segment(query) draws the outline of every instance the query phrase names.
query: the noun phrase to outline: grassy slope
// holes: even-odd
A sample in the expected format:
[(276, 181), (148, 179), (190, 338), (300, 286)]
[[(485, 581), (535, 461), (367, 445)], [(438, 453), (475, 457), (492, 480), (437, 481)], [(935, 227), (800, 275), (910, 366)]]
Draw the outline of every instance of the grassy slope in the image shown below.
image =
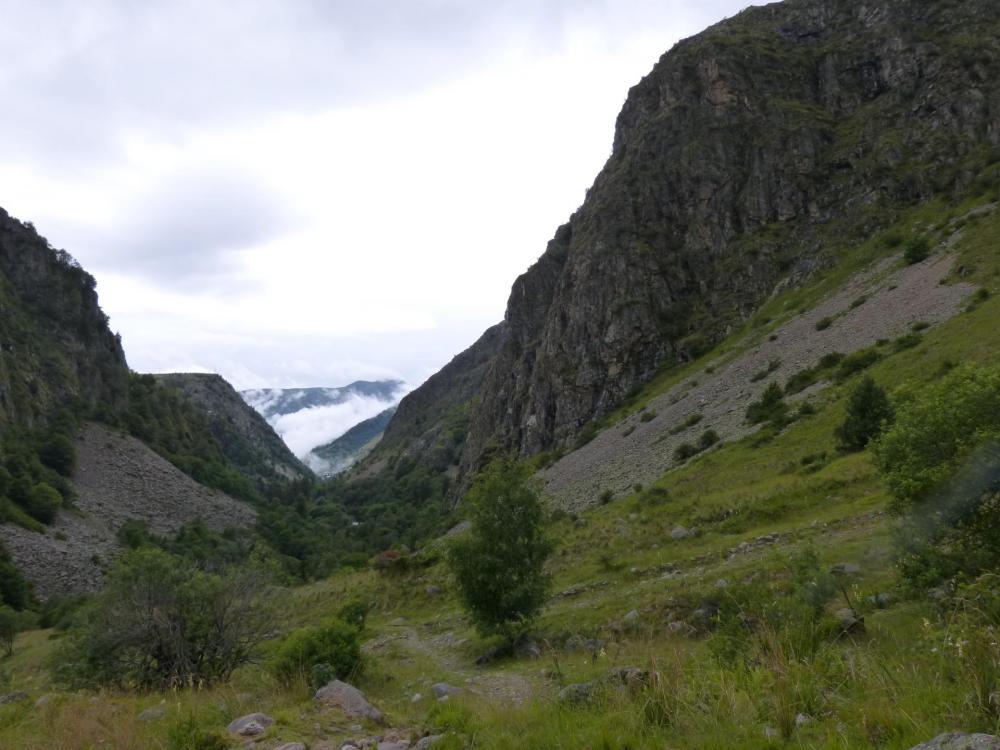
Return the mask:
[[(445, 570), (438, 565), (394, 579), (367, 572), (340, 576), (290, 592), (287, 629), (332, 615), (345, 597), (362, 592), (377, 604), (369, 628), (369, 667), (356, 681), (388, 714), (396, 727), (456, 730), (476, 748), (646, 748), (867, 747), (906, 748), (948, 729), (997, 729), (996, 724), (970, 707), (971, 666), (940, 646), (942, 627), (931, 602), (905, 602), (882, 611), (867, 611), (868, 637), (826, 645), (807, 663), (776, 650), (751, 669), (725, 669), (708, 656), (705, 640), (672, 634), (666, 626), (670, 617), (685, 614), (707, 595), (726, 596), (718, 581), (778, 583), (787, 578), (787, 561), (797, 548), (815, 547), (824, 562), (855, 561), (865, 570), (851, 591), (855, 602), (892, 586), (890, 520), (882, 513), (887, 497), (867, 454), (837, 455), (832, 434), (853, 380), (810, 397), (818, 411), (760, 446), (753, 437), (711, 451), (659, 480), (670, 499), (652, 504), (648, 491), (553, 524), (555, 592), (577, 587), (576, 595), (554, 597), (537, 627), (539, 637), (557, 644), (570, 634), (601, 637), (608, 644), (598, 655), (550, 651), (539, 661), (518, 660), (477, 671), (472, 660), (487, 646), (473, 635), (448, 589)], [(254, 666), (224, 688), (148, 696), (59, 696), (43, 706), (0, 707), (0, 748), (167, 747), (166, 732), (186, 717), (215, 728), (250, 710), (265, 710), (278, 720), (268, 737), (315, 742), (317, 723), (330, 738), (358, 734), (329, 732), (350, 722), (316, 714), (305, 690), (281, 690)], [(974, 309), (925, 334), (920, 346), (890, 356), (869, 370), (884, 386), (931, 381), (957, 362), (995, 362), (1000, 344), (1000, 214), (964, 220), (964, 233), (956, 248), (964, 277), (994, 292)], [(554, 701), (560, 684), (593, 679), (623, 664), (655, 668), (661, 675), (660, 688), (637, 698), (615, 692), (587, 707), (565, 707)], [(881, 250), (874, 244), (851, 255), (812, 288), (787, 292), (771, 301), (737, 339), (765, 335), (774, 320), (810, 306)], [(48, 690), (43, 660), (52, 647), (47, 632), (21, 635), (14, 658), (0, 663), (13, 686), (38, 696)], [(906, 218), (897, 231), (944, 231), (949, 214), (962, 217), (971, 205), (955, 209), (935, 203)], [(439, 679), (471, 689), (443, 705), (427, 697), (429, 685)], [(163, 701), (169, 717), (153, 724), (136, 721), (138, 711)], [(780, 532), (781, 542), (730, 555), (741, 542)], [(700, 527), (703, 535), (675, 542), (668, 533), (677, 524)], [(673, 372), (638, 396), (638, 404), (677, 381)], [(634, 608), (641, 613), (637, 627), (620, 632), (622, 615)], [(701, 368), (735, 344), (730, 342), (690, 367)], [(444, 586), (441, 597), (427, 597), (426, 585)], [(811, 718), (803, 727), (794, 726), (799, 713)], [(776, 739), (765, 739), (765, 726), (778, 731)], [(541, 674), (562, 671), (561, 681)], [(509, 706), (506, 697), (527, 699)]]

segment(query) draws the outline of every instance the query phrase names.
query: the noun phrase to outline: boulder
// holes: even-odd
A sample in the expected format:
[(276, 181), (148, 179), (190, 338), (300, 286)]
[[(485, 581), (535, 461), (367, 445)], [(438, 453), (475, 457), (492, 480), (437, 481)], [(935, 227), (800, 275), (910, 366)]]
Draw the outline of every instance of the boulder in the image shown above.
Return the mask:
[(558, 697), (560, 701), (568, 703), (585, 703), (590, 699), (594, 691), (594, 684), (589, 683), (579, 683), (567, 685), (559, 692)]
[(273, 725), (273, 719), (265, 714), (259, 712), (246, 715), (235, 720), (228, 725), (227, 730), (232, 733), (244, 737), (254, 737), (263, 734), (272, 723)]
[(835, 617), (843, 633), (856, 634), (864, 633), (865, 629), (864, 618), (851, 608), (842, 608), (835, 613)]
[(691, 532), (684, 526), (679, 525), (674, 527), (670, 533), (671, 539), (678, 541), (686, 539), (691, 536)]
[(434, 585), (428, 585), (425, 590), (427, 596), (433, 598), (438, 596), (442, 594), (442, 588), (438, 586)]
[(833, 565), (830, 570), (831, 573), (837, 575), (859, 575), (862, 571), (861, 566), (855, 563), (849, 562), (840, 562)]
[(165, 708), (161, 706), (155, 706), (143, 710), (137, 717), (140, 722), (152, 722), (164, 718), (166, 714)]
[(328, 707), (340, 708), (348, 717), (364, 718), (380, 724), (384, 718), (382, 712), (369, 703), (362, 692), (350, 684), (337, 680), (333, 680), (325, 686), (317, 691), (314, 697), (317, 702)]
[(910, 749), (913, 750), (1000, 750), (1000, 738), (991, 735), (981, 734), (970, 734), (946, 733)]
[(26, 701), (29, 699), (29, 695), (23, 691), (15, 691), (0, 696), (0, 705), (15, 703)]
[(414, 750), (427, 750), (444, 737), (442, 735), (429, 735), (422, 738), (414, 745)]
[(432, 684), (431, 689), (436, 698), (441, 699), (452, 695), (456, 695), (462, 692), (462, 688), (455, 687), (443, 682)]
[(282, 744), (275, 748), (275, 750), (307, 750), (306, 745), (302, 743), (296, 742)]

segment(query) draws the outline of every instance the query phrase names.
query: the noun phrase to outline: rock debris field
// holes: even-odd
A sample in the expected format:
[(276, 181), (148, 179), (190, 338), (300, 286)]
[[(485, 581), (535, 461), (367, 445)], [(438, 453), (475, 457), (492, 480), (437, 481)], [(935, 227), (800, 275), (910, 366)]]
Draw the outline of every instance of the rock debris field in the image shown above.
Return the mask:
[[(576, 511), (599, 503), (601, 495), (609, 491), (616, 497), (631, 493), (634, 483), (650, 484), (678, 464), (673, 453), (681, 443), (694, 442), (703, 431), (713, 429), (724, 442), (738, 439), (757, 429), (745, 424), (745, 410), (773, 381), (783, 385), (793, 374), (816, 365), (823, 355), (838, 352), (845, 355), (910, 332), (914, 323), (938, 324), (956, 315), (975, 288), (967, 283), (942, 284), (955, 262), (952, 254), (937, 254), (920, 263), (899, 268), (899, 255), (875, 263), (812, 309), (804, 312), (775, 330), (770, 339), (758, 343), (710, 373), (701, 371), (649, 402), (644, 412), (630, 415), (540, 473), (546, 493), (558, 507)], [(697, 425), (672, 436), (669, 431), (696, 413), (703, 415)], [(757, 383), (750, 380), (780, 359), (780, 365)], [(809, 396), (827, 383), (818, 383), (792, 399)], [(830, 317), (833, 323), (823, 330), (817, 330), (817, 322)]]

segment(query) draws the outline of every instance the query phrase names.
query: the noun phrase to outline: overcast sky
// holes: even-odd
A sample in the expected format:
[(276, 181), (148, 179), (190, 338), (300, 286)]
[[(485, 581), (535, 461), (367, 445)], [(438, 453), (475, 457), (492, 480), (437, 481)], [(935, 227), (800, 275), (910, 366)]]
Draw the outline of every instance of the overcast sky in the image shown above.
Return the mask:
[(124, 342), (129, 364), (138, 371), (217, 371), (240, 388), (344, 384), (355, 379), (394, 376), (416, 385), (502, 318), (510, 285), (541, 253), (555, 229), (576, 207), (610, 152), (614, 121), (628, 91), (673, 43), (743, 8), (746, 0), (282, 0), (88, 0), (0, 1), (0, 96), (6, 104), (0, 123), (0, 206), (35, 225), (55, 246), (66, 249), (97, 277), (101, 303)]

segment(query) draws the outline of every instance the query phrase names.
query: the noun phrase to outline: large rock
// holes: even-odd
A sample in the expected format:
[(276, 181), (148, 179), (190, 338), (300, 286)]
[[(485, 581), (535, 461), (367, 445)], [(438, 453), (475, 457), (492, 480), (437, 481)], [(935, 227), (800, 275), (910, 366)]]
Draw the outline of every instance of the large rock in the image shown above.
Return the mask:
[(971, 734), (947, 733), (914, 747), (910, 750), (1000, 750), (1000, 738), (991, 735), (981, 734)]
[(274, 720), (269, 716), (259, 712), (243, 716), (235, 720), (228, 725), (227, 730), (232, 733), (244, 737), (255, 737), (264, 733)]
[(379, 723), (385, 719), (382, 712), (367, 701), (363, 693), (352, 685), (338, 680), (333, 680), (325, 686), (317, 691), (314, 699), (325, 706), (339, 708), (348, 716), (367, 719)]

